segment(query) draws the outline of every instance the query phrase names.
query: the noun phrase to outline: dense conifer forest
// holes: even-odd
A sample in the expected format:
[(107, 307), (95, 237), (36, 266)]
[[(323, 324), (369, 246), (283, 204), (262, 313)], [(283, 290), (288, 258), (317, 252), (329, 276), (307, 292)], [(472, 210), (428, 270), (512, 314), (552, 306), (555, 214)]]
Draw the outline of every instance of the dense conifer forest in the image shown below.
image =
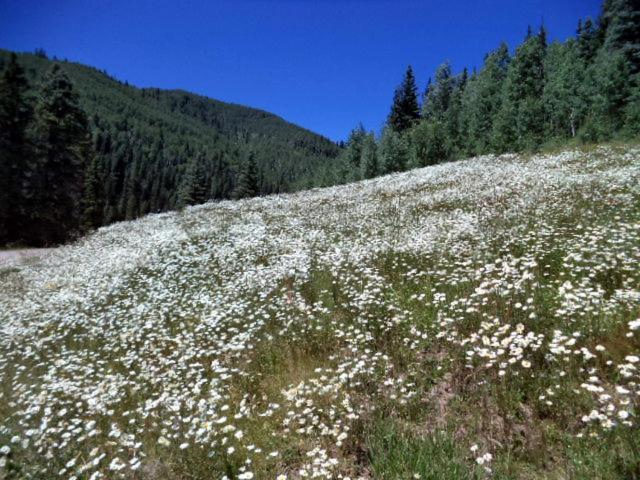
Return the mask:
[(3, 183), (0, 216), (0, 244), (48, 245), (63, 242), (77, 234), (115, 221), (132, 219), (147, 213), (165, 211), (214, 199), (234, 198), (297, 190), (322, 183), (327, 171), (334, 170), (339, 147), (329, 140), (263, 111), (218, 101), (177, 90), (139, 89), (119, 81), (100, 71), (80, 64), (50, 59), (41, 50), (31, 54), (15, 54), (0, 49), (0, 178)]
[(441, 64), (420, 95), (412, 67), (408, 67), (394, 97), (387, 123), (379, 137), (359, 125), (350, 133), (343, 159), (345, 179), (355, 180), (482, 154), (531, 151), (572, 142), (592, 143), (637, 137), (640, 133), (640, 3), (636, 0), (605, 0), (599, 19), (588, 19), (578, 21), (576, 35), (564, 42), (548, 42), (544, 25), (534, 32), (530, 27), (523, 41), (512, 53), (504, 42), (486, 55), (480, 70), (465, 69), (455, 75), (449, 60)]
[(575, 37), (549, 44), (544, 26), (528, 30), (522, 43), (512, 51), (503, 43), (485, 56), (482, 68), (455, 72), (446, 60), (429, 80), (421, 94), (411, 65), (394, 95), (387, 122), (379, 135), (359, 125), (350, 134), (345, 148), (266, 112), (197, 96), (183, 91), (134, 88), (98, 70), (75, 63), (48, 59), (44, 51), (17, 55), (0, 49), (0, 182), (0, 244), (56, 244), (101, 225), (215, 199), (240, 198), (337, 184), (481, 154), (530, 151), (566, 143), (597, 142), (637, 137), (640, 133), (640, 3), (636, 0), (604, 0), (600, 18), (579, 20)]

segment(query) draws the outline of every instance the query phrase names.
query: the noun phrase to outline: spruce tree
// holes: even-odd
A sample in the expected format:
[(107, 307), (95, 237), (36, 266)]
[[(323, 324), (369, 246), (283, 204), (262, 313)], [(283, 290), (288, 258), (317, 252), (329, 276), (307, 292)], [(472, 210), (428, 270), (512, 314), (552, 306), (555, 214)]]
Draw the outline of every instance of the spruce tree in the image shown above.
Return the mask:
[(363, 143), (360, 163), (361, 173), (361, 178), (366, 179), (374, 177), (379, 174), (379, 167), (377, 147), (373, 132), (372, 132), (365, 136)]
[(630, 65), (624, 53), (619, 51), (612, 54), (605, 49), (601, 49), (591, 65), (587, 68), (584, 78), (583, 89), (585, 97), (589, 99), (589, 105), (584, 127), (581, 132), (582, 139), (586, 141), (599, 141), (611, 139), (622, 127), (624, 123), (625, 110), (631, 93), (632, 83), (630, 72)]
[(400, 86), (396, 89), (390, 113), (388, 119), (388, 124), (397, 132), (402, 132), (408, 129), (416, 123), (420, 116), (416, 83), (414, 74), (411, 66), (408, 66), (403, 80)]
[(83, 169), (91, 150), (89, 131), (87, 119), (78, 102), (78, 98), (68, 77), (58, 64), (54, 64), (45, 76), (39, 90), (35, 109), (33, 133), (35, 148), (34, 188), (29, 203), (33, 229), (30, 238), (32, 242), (43, 245), (62, 243), (80, 228), (83, 181)]
[(449, 107), (450, 100), (454, 84), (454, 80), (449, 62), (445, 62), (439, 66), (436, 72), (434, 82), (429, 84), (426, 91), (423, 106), (422, 117), (428, 120), (443, 120)]
[(499, 152), (514, 150), (534, 149), (542, 143), (544, 132), (544, 110), (542, 102), (542, 95), (544, 87), (544, 62), (546, 51), (546, 33), (542, 27), (538, 35), (527, 34), (525, 42), (516, 49), (516, 53), (509, 67), (503, 88), (501, 106), (494, 128), (493, 147)]
[(0, 79), (0, 243), (19, 242), (24, 238), (25, 229), (28, 224), (26, 200), (31, 193), (30, 176), (33, 168), (31, 153), (26, 134), (27, 128), (32, 116), (32, 109), (26, 93), (29, 87), (22, 68), (18, 63), (16, 54), (11, 54), (9, 61)]
[(503, 43), (497, 49), (486, 56), (483, 67), (480, 72), (470, 79), (462, 95), (462, 108), (461, 121), (465, 129), (462, 134), (465, 145), (465, 151), (466, 155), (485, 154), (492, 150), (491, 137), (496, 117), (501, 105), (501, 92), (510, 61), (507, 44)]
[(100, 158), (95, 154), (91, 154), (85, 171), (84, 180), (84, 189), (82, 221), (82, 227), (84, 231), (88, 231), (96, 229), (104, 224), (104, 198), (105, 194), (104, 189), (104, 172)]
[(604, 43), (604, 48), (610, 53), (621, 52), (630, 64), (630, 69), (631, 75), (640, 71), (640, 2), (637, 0), (609, 0), (603, 3), (601, 26), (603, 31)]
[(258, 173), (254, 155), (252, 151), (242, 164), (237, 176), (236, 185), (231, 198), (238, 199), (252, 197), (256, 196), (259, 192), (257, 183), (258, 179)]
[(576, 45), (578, 53), (582, 60), (589, 63), (595, 55), (600, 45), (600, 42), (597, 29), (590, 18), (587, 18), (583, 24), (581, 20), (579, 22), (577, 32), (577, 45)]
[(380, 142), (380, 174), (386, 174), (405, 170), (407, 161), (409, 154), (409, 148), (406, 136), (399, 134), (389, 127), (386, 127), (383, 131)]

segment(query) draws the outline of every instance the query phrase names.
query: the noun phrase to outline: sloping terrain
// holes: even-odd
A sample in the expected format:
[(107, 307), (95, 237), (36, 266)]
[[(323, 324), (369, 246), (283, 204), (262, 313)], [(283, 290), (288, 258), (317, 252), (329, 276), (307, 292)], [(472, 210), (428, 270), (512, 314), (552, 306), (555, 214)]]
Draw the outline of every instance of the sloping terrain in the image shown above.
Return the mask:
[(466, 478), (637, 478), (640, 473), (640, 437), (637, 426), (640, 386), (640, 148), (602, 147), (530, 157), (486, 156), (338, 187), (293, 194), (209, 204), (105, 227), (76, 244), (56, 250), (39, 264), (0, 269), (0, 478), (278, 479), (315, 478), (451, 479)]

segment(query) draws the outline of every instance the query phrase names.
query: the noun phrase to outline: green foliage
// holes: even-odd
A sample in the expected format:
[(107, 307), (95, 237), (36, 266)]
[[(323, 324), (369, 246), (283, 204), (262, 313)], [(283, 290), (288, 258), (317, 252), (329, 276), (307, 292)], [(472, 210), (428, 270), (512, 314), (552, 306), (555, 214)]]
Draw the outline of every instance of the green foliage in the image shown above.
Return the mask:
[(584, 55), (580, 51), (580, 44), (569, 40), (565, 45), (555, 42), (549, 46), (545, 63), (546, 78), (542, 99), (547, 118), (547, 137), (575, 137), (577, 130), (581, 124), (585, 115), (589, 99), (585, 97), (583, 88), (585, 64)]
[(501, 152), (513, 150), (535, 149), (542, 143), (544, 131), (544, 110), (541, 99), (544, 87), (544, 62), (546, 50), (546, 34), (542, 28), (538, 35), (528, 37), (523, 44), (518, 47), (515, 55), (509, 67), (503, 86), (501, 105), (494, 128), (494, 134), (493, 145), (496, 151)]
[(379, 174), (378, 150), (373, 132), (364, 137), (360, 162), (361, 172), (361, 178), (365, 179), (374, 177)]
[(403, 80), (400, 86), (396, 89), (390, 113), (388, 119), (388, 125), (397, 132), (402, 132), (410, 128), (420, 117), (417, 92), (417, 88), (414, 74), (411, 66), (408, 66)]
[(54, 244), (64, 242), (70, 233), (78, 230), (80, 226), (81, 213), (82, 189), (85, 163), (91, 156), (90, 136), (87, 118), (79, 105), (77, 95), (70, 80), (58, 64), (54, 64), (47, 73), (39, 90), (34, 115), (33, 132), (35, 169), (34, 174), (34, 183), (28, 203), (31, 224), (28, 230), (27, 241), (39, 244)]
[(238, 199), (253, 197), (257, 195), (259, 191), (257, 180), (257, 169), (254, 154), (250, 153), (247, 159), (242, 164), (237, 177), (237, 182), (231, 198)]
[(488, 55), (485, 59), (484, 65), (481, 71), (469, 81), (462, 95), (462, 110), (461, 115), (466, 129), (465, 153), (470, 155), (487, 153), (491, 151), (491, 136), (496, 115), (500, 108), (501, 96), (501, 87), (507, 72), (510, 61), (507, 45), (503, 43), (498, 49)]
[(367, 434), (366, 439), (371, 467), (374, 478), (394, 480), (418, 478), (424, 480), (458, 480), (474, 478), (455, 440), (445, 433), (436, 433), (419, 435), (408, 430), (392, 420), (381, 419), (376, 421)]
[[(139, 89), (122, 83), (95, 69), (74, 63), (51, 62), (45, 55), (18, 54), (17, 62), (24, 70), (33, 88), (25, 88), (25, 97), (31, 96), (52, 64), (59, 64), (73, 84), (78, 96), (78, 105), (88, 115), (97, 167), (103, 180), (103, 189), (97, 193), (95, 180), (87, 191), (86, 207), (81, 207), (92, 219), (81, 222), (88, 228), (208, 200), (229, 198), (238, 180), (237, 176), (243, 159), (253, 151), (259, 180), (257, 194), (291, 191), (321, 184), (335, 183), (332, 173), (338, 166), (339, 147), (327, 139), (291, 124), (267, 112), (217, 101), (177, 90)], [(11, 53), (0, 49), (0, 69), (10, 63)], [(92, 154), (86, 153), (87, 182), (97, 174), (90, 172)], [(13, 101), (21, 96), (3, 94), (0, 102)], [(16, 171), (28, 172), (27, 167), (21, 166)], [(195, 177), (195, 192), (189, 193)], [(17, 147), (20, 143), (12, 139), (11, 144)], [(12, 186), (24, 183), (11, 180)], [(11, 232), (23, 230), (12, 227)]]
[(425, 99), (423, 105), (423, 118), (427, 120), (437, 120), (441, 121), (445, 118), (449, 105), (454, 85), (454, 80), (449, 62), (446, 62), (438, 67), (435, 76), (435, 81), (429, 84), (425, 93)]
[(640, 3), (636, 0), (606, 0), (603, 5), (603, 10), (601, 23), (604, 28), (604, 47), (607, 52), (620, 52), (629, 64), (629, 68), (633, 74), (640, 71)]
[(623, 125), (625, 108), (630, 92), (630, 78), (629, 65), (622, 52), (610, 53), (605, 50), (601, 50), (586, 71), (584, 88), (586, 95), (590, 100), (586, 123), (581, 133), (582, 138), (588, 141), (598, 141), (610, 139)]
[(406, 162), (409, 155), (409, 146), (407, 137), (396, 132), (392, 129), (388, 127), (383, 130), (380, 142), (380, 174), (386, 174), (406, 170)]
[(426, 121), (421, 123), (412, 130), (411, 151), (411, 166), (416, 167), (422, 167), (439, 163), (446, 160), (448, 158), (446, 131), (442, 122), (438, 121)]
[(0, 80), (0, 244), (10, 242), (18, 242), (21, 238), (21, 232), (27, 227), (28, 223), (25, 218), (25, 203), (29, 196), (29, 186), (33, 167), (30, 162), (28, 140), (26, 136), (26, 129), (32, 117), (32, 109), (27, 93), (28, 85), (24, 71), (17, 61), (17, 56), (13, 53), (9, 59), (8, 64)]

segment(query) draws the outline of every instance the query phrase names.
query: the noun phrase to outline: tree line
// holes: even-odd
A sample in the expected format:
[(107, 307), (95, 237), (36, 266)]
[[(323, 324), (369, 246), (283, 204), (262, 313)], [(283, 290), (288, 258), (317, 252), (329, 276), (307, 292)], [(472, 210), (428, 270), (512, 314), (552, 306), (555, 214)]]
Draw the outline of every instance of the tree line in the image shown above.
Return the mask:
[(90, 230), (116, 221), (132, 219), (148, 213), (165, 211), (214, 199), (238, 198), (297, 190), (317, 185), (336, 159), (340, 150), (336, 143), (263, 111), (221, 102), (180, 91), (135, 88), (93, 68), (65, 61), (50, 60), (42, 49), (33, 54), (14, 54), (0, 50), (0, 245), (49, 245), (61, 243)]
[(620, 138), (632, 138), (640, 135), (640, 4), (634, 0), (605, 0), (598, 21), (587, 19), (578, 23), (576, 35), (564, 42), (548, 43), (544, 26), (534, 33), (530, 28), (512, 55), (504, 42), (486, 56), (481, 70), (470, 72), (466, 68), (455, 75), (449, 62), (441, 64), (420, 96), (412, 66), (407, 68), (402, 82), (395, 92), (387, 121), (379, 137), (359, 125), (351, 132), (343, 155), (337, 181), (350, 181), (482, 154), (512, 152), (535, 151), (545, 146), (576, 142), (597, 142)]

